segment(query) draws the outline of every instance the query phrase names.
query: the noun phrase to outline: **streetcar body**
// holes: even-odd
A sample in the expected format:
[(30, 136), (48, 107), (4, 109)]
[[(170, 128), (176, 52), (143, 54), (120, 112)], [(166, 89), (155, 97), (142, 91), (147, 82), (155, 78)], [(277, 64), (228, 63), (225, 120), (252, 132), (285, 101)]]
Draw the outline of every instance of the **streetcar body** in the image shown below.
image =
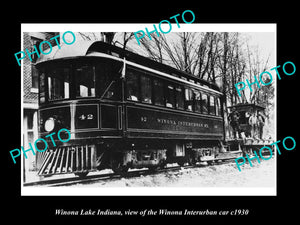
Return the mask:
[(39, 74), (39, 133), (41, 138), (46, 136), (63, 128), (69, 129), (71, 136), (70, 142), (46, 150), (40, 157), (39, 175), (48, 175), (64, 173), (73, 173), (84, 176), (91, 171), (110, 168), (119, 173), (124, 172), (131, 168), (138, 168), (147, 167), (151, 169), (161, 167), (170, 162), (176, 162), (181, 165), (188, 162), (192, 164), (201, 161), (213, 162), (224, 150), (221, 143), (224, 139), (224, 120), (222, 102), (222, 94), (216, 85), (176, 69), (114, 46), (101, 42), (79, 42), (69, 46), (53, 47), (52, 54), (42, 56), (37, 63)]

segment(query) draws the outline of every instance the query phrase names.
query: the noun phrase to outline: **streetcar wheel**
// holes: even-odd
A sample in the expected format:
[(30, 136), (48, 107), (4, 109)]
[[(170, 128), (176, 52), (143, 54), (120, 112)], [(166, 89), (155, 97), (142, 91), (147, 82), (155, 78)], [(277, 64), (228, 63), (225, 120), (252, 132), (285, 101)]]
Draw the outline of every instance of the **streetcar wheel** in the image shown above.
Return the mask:
[(178, 161), (177, 164), (182, 167), (184, 166), (185, 162), (186, 161)]
[(164, 169), (166, 167), (167, 163), (164, 159), (162, 162), (161, 160), (161, 163), (159, 167), (160, 169)]
[(113, 172), (117, 174), (122, 175), (126, 174), (129, 168), (126, 166), (121, 166), (119, 167), (114, 167), (112, 168)]
[(161, 170), (159, 169), (164, 169), (165, 168), (167, 164), (165, 160), (161, 160), (159, 164), (151, 167), (148, 167), (149, 171), (155, 172), (156, 171)]
[(192, 166), (196, 165), (196, 161), (194, 157), (190, 155), (188, 158), (188, 164)]
[(122, 163), (120, 161), (116, 160), (112, 160), (111, 165), (111, 169), (112, 169), (114, 173), (122, 175), (126, 173), (127, 172), (129, 168), (126, 166), (122, 165)]
[(214, 160), (210, 160), (212, 161), (207, 161), (207, 164), (210, 165), (210, 166), (215, 164)]
[(86, 177), (89, 172), (85, 171), (87, 172), (77, 172), (73, 173), (76, 175), (74, 176), (77, 176), (82, 179)]
[(127, 167), (122, 167), (118, 168), (114, 168), (112, 169), (115, 174), (124, 175), (127, 173), (129, 168)]

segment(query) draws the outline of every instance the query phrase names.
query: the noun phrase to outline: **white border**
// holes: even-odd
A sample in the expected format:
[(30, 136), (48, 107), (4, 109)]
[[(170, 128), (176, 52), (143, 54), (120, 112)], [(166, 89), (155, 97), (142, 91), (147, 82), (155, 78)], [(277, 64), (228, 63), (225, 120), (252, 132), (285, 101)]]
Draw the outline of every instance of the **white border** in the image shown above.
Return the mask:
[[(277, 170), (276, 155), (275, 158), (275, 187), (248, 187), (250, 188), (242, 187), (183, 187), (185, 188), (177, 187), (138, 187), (123, 187), (121, 188), (109, 187), (99, 188), (101, 187), (91, 188), (57, 187), (24, 187), (23, 184), (23, 155), (22, 153), (21, 162), (21, 195), (40, 196), (76, 196), (78, 195), (89, 196), (146, 196), (205, 196), (209, 195), (218, 196), (277, 196)], [(67, 31), (78, 32), (107, 32), (111, 31), (120, 32), (135, 32), (153, 26), (151, 23), (145, 24), (114, 24), (110, 23), (102, 24), (87, 24), (83, 23), (59, 24), (31, 24), (27, 23), (25, 24), (21, 24), (21, 49), (23, 49), (23, 32), (63, 32)], [(181, 24), (179, 29), (176, 24), (172, 24), (172, 32), (274, 32), (275, 37), (274, 56), (275, 67), (277, 64), (276, 60), (277, 26), (273, 22), (272, 24)], [(23, 134), (23, 60), (21, 62), (21, 133)], [(275, 88), (275, 128), (278, 128), (276, 122), (277, 118), (277, 94)], [(23, 143), (23, 136), (21, 134), (21, 143)], [(277, 130), (275, 130), (275, 137), (277, 137)]]

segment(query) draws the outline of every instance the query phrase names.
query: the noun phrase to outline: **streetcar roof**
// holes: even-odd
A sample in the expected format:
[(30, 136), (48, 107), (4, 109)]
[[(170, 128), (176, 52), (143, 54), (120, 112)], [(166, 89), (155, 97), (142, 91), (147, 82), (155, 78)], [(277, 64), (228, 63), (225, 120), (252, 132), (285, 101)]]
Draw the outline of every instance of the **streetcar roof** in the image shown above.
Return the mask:
[(52, 52), (46, 55), (41, 54), (36, 64), (39, 64), (47, 61), (63, 59), (79, 57), (86, 56), (99, 56), (104, 54), (95, 54), (98, 53), (102, 53), (107, 54), (113, 56), (109, 58), (118, 58), (123, 60), (124, 56), (127, 62), (128, 61), (160, 71), (160, 72), (169, 74), (175, 78), (177, 76), (181, 76), (186, 78), (191, 79), (205, 85), (214, 90), (220, 94), (219, 89), (217, 85), (213, 83), (190, 74), (179, 70), (173, 67), (158, 62), (137, 54), (109, 44), (101, 41), (77, 41), (70, 45), (64, 44), (64, 43), (60, 45), (60, 48), (57, 46), (52, 47)]

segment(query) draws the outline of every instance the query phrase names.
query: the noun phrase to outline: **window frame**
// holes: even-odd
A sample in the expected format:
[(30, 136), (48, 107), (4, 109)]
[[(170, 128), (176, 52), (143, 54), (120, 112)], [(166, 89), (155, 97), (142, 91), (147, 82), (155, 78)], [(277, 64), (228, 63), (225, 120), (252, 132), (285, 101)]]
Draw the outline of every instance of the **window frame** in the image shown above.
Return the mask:
[[(194, 112), (202, 114), (202, 92), (196, 89), (193, 90), (194, 100)], [(197, 102), (196, 95), (197, 97), (196, 92), (199, 94), (199, 100), (198, 98), (199, 104), (199, 111), (197, 110), (196, 109)]]
[[(142, 103), (149, 104), (153, 104), (153, 80), (151, 76), (150, 76), (146, 73), (140, 75), (140, 100)], [(147, 80), (148, 78), (148, 80), (150, 84), (149, 88), (150, 92), (150, 102), (148, 102), (143, 100), (146, 95), (144, 97), (143, 94), (145, 94), (146, 93), (146, 89), (145, 88), (146, 86), (144, 88), (142, 79), (143, 77), (146, 78), (145, 80)], [(145, 93), (142, 91), (145, 90), (145, 92)]]
[[(175, 108), (179, 110), (185, 110), (185, 101), (184, 90), (185, 90), (183, 86), (179, 84), (175, 84), (174, 86), (175, 90)], [(178, 95), (179, 91), (176, 90), (179, 89), (180, 89), (182, 103), (182, 107), (179, 107)]]
[[(194, 112), (194, 96), (193, 89), (189, 87), (185, 87), (184, 90), (184, 100), (185, 108), (184, 106), (185, 111), (190, 112)], [(190, 98), (191, 104), (188, 104), (187, 94), (187, 92)], [(190, 108), (187, 106), (191, 106), (191, 107), (190, 111), (188, 108)]]
[[(142, 102), (141, 99), (141, 79), (138, 73), (142, 71), (137, 70), (134, 68), (131, 67), (126, 70), (126, 74), (125, 89), (125, 97), (126, 101), (135, 102)], [(129, 88), (128, 81), (128, 75), (129, 71), (127, 70), (131, 70), (134, 72), (132, 73), (135, 77), (137, 82), (136, 81), (137, 85), (137, 96), (133, 95), (131, 96), (135, 96), (137, 98), (136, 100), (130, 99), (129, 98), (129, 90), (128, 86)]]
[[(96, 98), (97, 96), (97, 90), (96, 68), (95, 70), (96, 64), (92, 61), (90, 62), (81, 62), (74, 66), (73, 67), (72, 73), (71, 73), (73, 77), (73, 86), (72, 88), (75, 94), (74, 93), (74, 97), (75, 99), (79, 99)], [(94, 88), (94, 95), (90, 96), (79, 96), (77, 95), (78, 81), (78, 77), (76, 74), (76, 69), (80, 68), (78, 67), (82, 68), (83, 66), (87, 66), (92, 69), (93, 79), (94, 84), (93, 88), (88, 88), (88, 94), (90, 92), (92, 93), (92, 89)], [(91, 89), (90, 91), (89, 90), (90, 89)]]
[[(209, 113), (210, 115), (214, 115), (215, 116), (216, 115), (216, 111), (215, 98), (213, 95), (209, 95)], [(212, 107), (213, 107), (213, 112), (211, 111)], [(213, 103), (213, 106), (212, 105)]]
[[(168, 81), (165, 81), (164, 84), (164, 88), (165, 92), (164, 90), (165, 98), (165, 106), (166, 108), (170, 108), (175, 109), (176, 100), (175, 97), (175, 88), (173, 83)], [(169, 102), (173, 103), (172, 106), (167, 106), (168, 102), (168, 100), (172, 100)], [(173, 88), (168, 88), (171, 87)], [(170, 91), (171, 90), (173, 91)]]
[[(164, 88), (165, 90), (164, 84), (164, 80), (160, 78), (156, 77), (155, 76), (152, 80), (152, 97), (153, 103), (155, 106), (164, 107), (165, 107), (165, 101), (166, 103)], [(158, 99), (155, 94), (156, 92), (157, 94), (157, 92), (155, 87), (159, 85), (154, 85), (155, 81), (156, 81), (161, 84), (161, 89), (159, 89), (161, 94), (162, 94), (160, 99), (162, 100), (162, 104), (157, 104), (157, 99)]]
[[(53, 102), (67, 100), (71, 99), (71, 79), (72, 69), (70, 65), (59, 64), (57, 65), (51, 65), (48, 67), (43, 71), (45, 74), (45, 91), (46, 101), (43, 103), (48, 102)], [(66, 69), (67, 67), (69, 70), (68, 77), (69, 89), (68, 98), (52, 99), (50, 97), (51, 92), (50, 88), (51, 88), (54, 76), (49, 76), (49, 73), (55, 70), (58, 71)], [(61, 86), (60, 95), (65, 95), (65, 77), (64, 75), (62, 85), (60, 84)], [(49, 86), (49, 77), (51, 80), (51, 86)], [(39, 81), (39, 86), (40, 84), (40, 80)], [(40, 78), (40, 74), (39, 77)], [(60, 81), (62, 81), (61, 79)]]
[[(209, 96), (211, 95), (207, 94), (209, 93), (203, 92), (201, 94), (201, 113), (207, 115), (209, 115)], [(206, 104), (202, 104), (204, 103), (204, 96), (206, 96)], [(206, 105), (206, 109), (204, 112), (204, 108)]]
[(215, 96), (215, 100), (217, 108), (216, 106), (216, 116), (222, 116), (222, 105), (220, 96)]

